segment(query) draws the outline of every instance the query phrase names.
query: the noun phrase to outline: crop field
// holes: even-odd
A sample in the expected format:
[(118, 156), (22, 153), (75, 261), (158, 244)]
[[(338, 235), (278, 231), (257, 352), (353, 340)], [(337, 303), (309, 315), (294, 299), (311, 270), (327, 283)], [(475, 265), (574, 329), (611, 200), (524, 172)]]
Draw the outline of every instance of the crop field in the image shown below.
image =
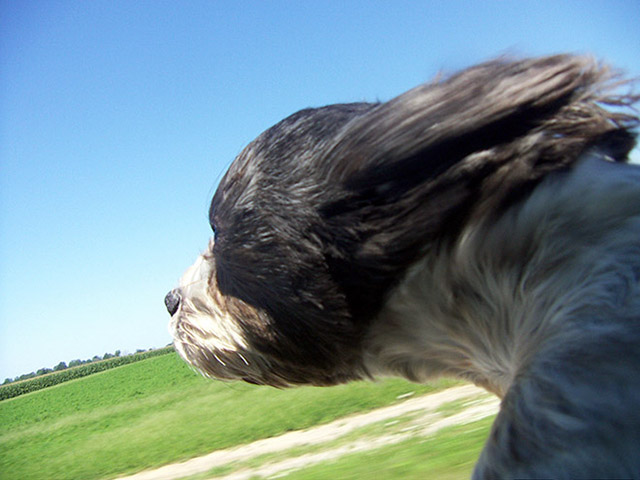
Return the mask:
[(26, 380), (17, 381), (9, 384), (0, 386), (0, 401), (53, 386), (62, 383), (128, 364), (143, 360), (144, 359), (166, 354), (173, 353), (173, 347), (164, 347), (166, 348), (156, 349), (125, 356), (116, 356), (105, 360), (93, 361), (74, 367), (52, 372)]
[(0, 475), (2, 479), (107, 479), (187, 459), (213, 451), (325, 423), (355, 412), (362, 412), (393, 403), (407, 394), (418, 395), (455, 385), (447, 381), (420, 386), (395, 379), (377, 383), (363, 382), (328, 388), (310, 387), (282, 390), (236, 383), (212, 382), (194, 373), (173, 353), (127, 365), (0, 402)]

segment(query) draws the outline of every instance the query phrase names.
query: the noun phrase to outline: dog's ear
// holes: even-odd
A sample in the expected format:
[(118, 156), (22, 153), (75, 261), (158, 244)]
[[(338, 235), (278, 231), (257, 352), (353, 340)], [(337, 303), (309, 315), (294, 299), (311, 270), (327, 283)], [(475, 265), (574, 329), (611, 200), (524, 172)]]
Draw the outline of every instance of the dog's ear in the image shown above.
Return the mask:
[(468, 69), (448, 79), (416, 88), (375, 108), (350, 122), (326, 150), (320, 165), (327, 167), (326, 175), (343, 187), (342, 194), (327, 201), (321, 208), (325, 219), (329, 262), (356, 315), (367, 317), (378, 308), (386, 291), (426, 248), (453, 235), (475, 215), (484, 217), (509, 205), (525, 194), (548, 172), (570, 166), (587, 149), (598, 145), (605, 146), (614, 160), (623, 160), (634, 143), (630, 130), (636, 119), (621, 113), (610, 113), (598, 105), (602, 102), (628, 104), (634, 101), (633, 97), (606, 98), (603, 94), (612, 76), (608, 69), (585, 57), (553, 56), (520, 61), (497, 60)]
[(326, 150), (322, 164), (330, 166), (332, 180), (341, 180), (355, 190), (374, 183), (381, 187), (397, 184), (406, 188), (436, 177), (474, 153), (491, 149), (542, 128), (553, 137), (562, 138), (562, 143), (587, 143), (633, 118), (608, 112), (595, 107), (595, 102), (624, 103), (623, 97), (606, 97), (602, 95), (612, 74), (608, 69), (588, 57), (559, 55), (520, 61), (496, 60), (463, 71), (445, 80), (417, 87), (357, 118), (344, 129), (331, 147)]

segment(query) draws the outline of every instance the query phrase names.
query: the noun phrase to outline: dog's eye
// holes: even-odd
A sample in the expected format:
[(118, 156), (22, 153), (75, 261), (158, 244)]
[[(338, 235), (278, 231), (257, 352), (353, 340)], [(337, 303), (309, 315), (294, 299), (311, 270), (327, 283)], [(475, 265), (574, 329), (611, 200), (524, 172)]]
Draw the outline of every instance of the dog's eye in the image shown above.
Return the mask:
[(214, 205), (212, 204), (209, 211), (209, 215), (208, 217), (210, 226), (213, 232), (214, 238), (216, 238), (218, 234), (218, 230), (215, 219)]

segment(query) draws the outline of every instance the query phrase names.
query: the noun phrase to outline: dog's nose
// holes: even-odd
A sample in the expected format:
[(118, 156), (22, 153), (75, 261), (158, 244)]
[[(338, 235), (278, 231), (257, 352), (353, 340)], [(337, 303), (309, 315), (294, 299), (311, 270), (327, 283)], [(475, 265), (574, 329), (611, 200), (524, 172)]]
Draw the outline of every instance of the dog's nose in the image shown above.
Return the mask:
[(167, 309), (172, 317), (178, 309), (181, 300), (181, 296), (179, 290), (175, 289), (167, 294), (164, 299), (165, 305)]

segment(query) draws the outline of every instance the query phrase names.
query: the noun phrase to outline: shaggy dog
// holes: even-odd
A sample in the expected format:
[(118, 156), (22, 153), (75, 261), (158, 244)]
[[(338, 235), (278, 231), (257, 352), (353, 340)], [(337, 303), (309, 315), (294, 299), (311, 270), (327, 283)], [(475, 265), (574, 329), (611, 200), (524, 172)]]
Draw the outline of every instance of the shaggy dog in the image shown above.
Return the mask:
[(210, 244), (165, 300), (178, 353), (206, 376), (281, 387), (300, 384), (327, 385), (385, 375), (397, 375), (420, 383), (441, 375), (459, 376), (501, 396), (502, 406), (474, 473), (474, 478), (639, 478), (640, 470), (640, 168), (626, 164), (638, 119), (629, 111), (638, 96), (614, 94), (622, 82), (608, 68), (588, 58), (564, 55), (533, 59), (492, 61), (416, 88), (388, 102), (343, 104), (299, 111), (258, 136), (233, 162), (213, 197), (209, 217), (214, 234)]

